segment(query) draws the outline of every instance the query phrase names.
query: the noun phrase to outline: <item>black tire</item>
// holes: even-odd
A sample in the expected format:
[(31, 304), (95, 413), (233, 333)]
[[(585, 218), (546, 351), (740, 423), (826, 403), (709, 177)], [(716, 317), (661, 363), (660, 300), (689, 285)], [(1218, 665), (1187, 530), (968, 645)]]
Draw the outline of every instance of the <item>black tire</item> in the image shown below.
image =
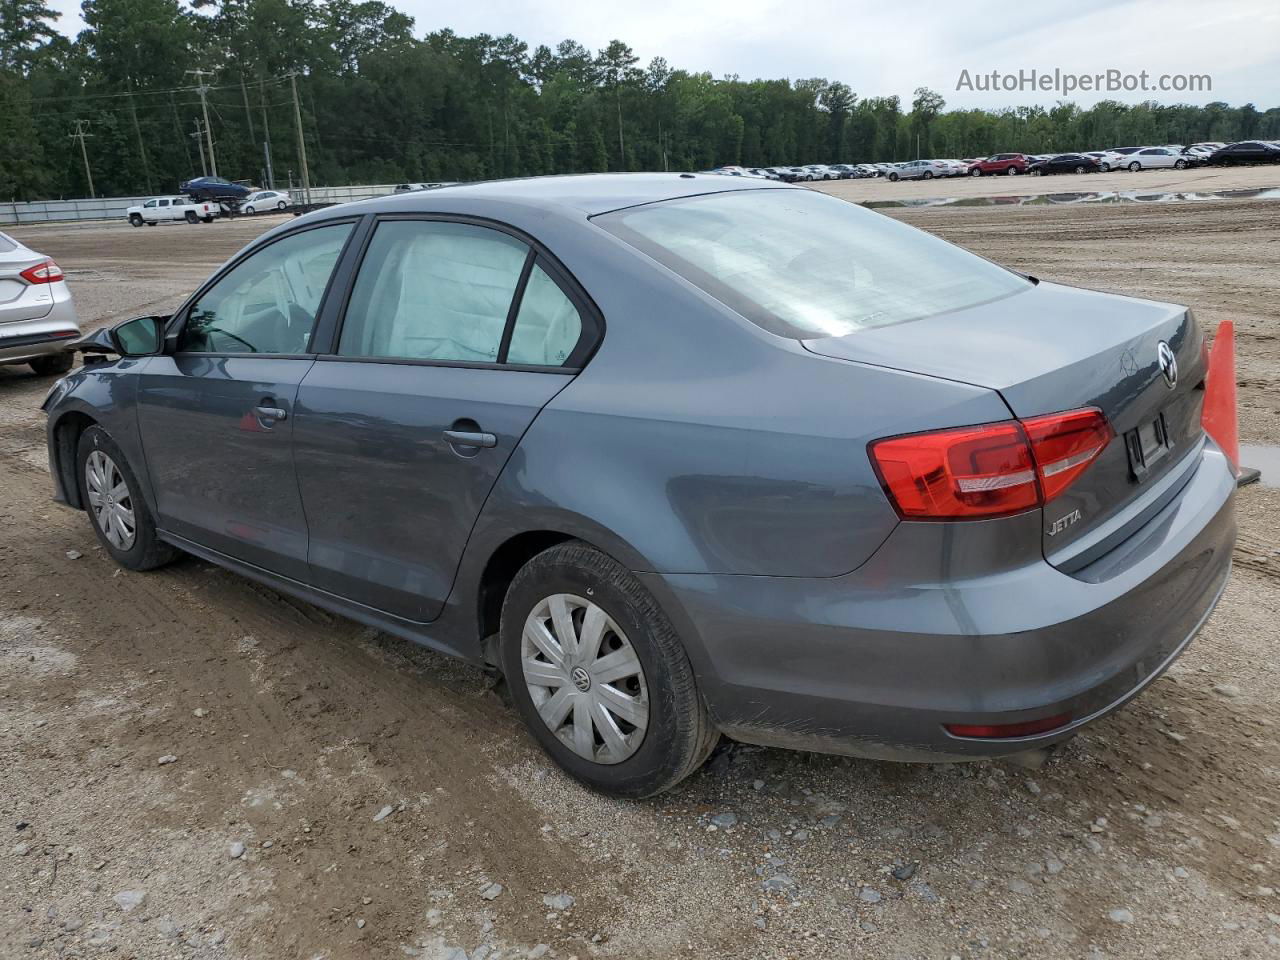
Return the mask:
[(1033, 167), (1027, 171), (1029, 175), (1034, 176), (1042, 176), (1044, 171), (1039, 168), (1035, 168)]
[(287, 205), (285, 201), (279, 201), (277, 204), (277, 211), (283, 211), (287, 209)]
[(969, 175), (975, 177), (979, 177), (983, 175), (983, 173), (981, 169), (976, 166), (969, 171)]
[(1078, 175), (1086, 173), (1086, 168), (1082, 165), (1078, 165), (1074, 168), (1074, 172)]
[(899, 175), (895, 172), (890, 172), (887, 177), (888, 180), (892, 182), (896, 182), (900, 179)]
[(214, 217), (210, 215), (202, 218), (203, 223), (210, 224), (214, 222)]
[(1188, 165), (1187, 161), (1182, 159), (1176, 160), (1174, 165), (1176, 169), (1181, 170), (1185, 169)]
[(1128, 170), (1135, 173), (1141, 170), (1141, 163), (1138, 161), (1133, 161), (1128, 164)]
[[(140, 486), (125, 456), (108, 432), (97, 425), (86, 428), (79, 439), (76, 458), (76, 477), (80, 486), (81, 500), (91, 524), (103, 547), (117, 564), (130, 570), (141, 571), (152, 569), (169, 563), (179, 556), (179, 550), (159, 540), (153, 519), (142, 495)], [(131, 544), (123, 550), (110, 540), (101, 527), (98, 517), (89, 500), (89, 486), (86, 476), (86, 465), (91, 454), (98, 451), (104, 453), (115, 466), (128, 491), (128, 501), (134, 517), (134, 536)]]
[(932, 171), (926, 170), (923, 174), (923, 179), (928, 180), (933, 179), (933, 175)]
[[(661, 793), (691, 775), (705, 760), (720, 737), (698, 690), (690, 660), (676, 632), (655, 600), (625, 567), (603, 553), (579, 541), (568, 541), (541, 552), (517, 573), (503, 602), (500, 631), (500, 661), (514, 704), (534, 738), (566, 772), (594, 790), (617, 797), (642, 798)], [(603, 609), (624, 633), (639, 660), (648, 692), (648, 721), (639, 747), (621, 762), (603, 763), (579, 755), (556, 736), (539, 715), (524, 675), (521, 657), (522, 636), (527, 618), (546, 598), (561, 592), (588, 599)]]
[(60, 353), (47, 355), (30, 360), (29, 364), (37, 375), (44, 376), (64, 374), (71, 370), (74, 360), (74, 355), (70, 352), (62, 352)]
[(1109, 163), (1104, 162), (1100, 164), (1101, 173), (1102, 172), (1106, 173), (1111, 171), (1111, 167)]
[(190, 210), (185, 212), (184, 216), (186, 221), (191, 224), (195, 224), (198, 222), (199, 218), (195, 212)]
[(134, 227), (140, 227), (144, 224), (144, 220), (140, 214), (132, 214), (129, 218), (130, 224)]

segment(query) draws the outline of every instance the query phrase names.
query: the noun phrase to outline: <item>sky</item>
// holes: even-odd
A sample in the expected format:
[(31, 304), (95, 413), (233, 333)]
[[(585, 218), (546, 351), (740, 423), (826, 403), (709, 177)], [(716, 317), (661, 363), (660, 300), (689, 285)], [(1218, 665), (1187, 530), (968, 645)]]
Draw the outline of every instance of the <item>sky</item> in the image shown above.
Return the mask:
[[(820, 0), (490, 0), (469, 4), (431, 0), (388, 0), (416, 19), (416, 35), (447, 27), (462, 35), (511, 33), (533, 46), (573, 38), (595, 51), (616, 37), (632, 47), (643, 64), (660, 55), (673, 67), (747, 79), (822, 77), (847, 83), (859, 97), (898, 95), (908, 106), (914, 89), (924, 85), (942, 94), (949, 107), (996, 108), (1071, 100), (1086, 106), (1101, 99), (1201, 103), (1220, 100), (1236, 105), (1252, 102), (1261, 109), (1280, 105), (1280, 0), (1115, 0), (1094, 4), (1021, 0), (955, 0), (951, 2)], [(1067, 74), (1092, 76), (1110, 70), (1122, 77), (1147, 71), (1151, 85), (1164, 76), (1208, 75), (1212, 89), (1180, 92), (1154, 90), (1064, 91), (1062, 87), (993, 91), (978, 78), (994, 71), (1016, 76), (1022, 70), (1051, 76), (1055, 69)], [(81, 28), (78, 0), (52, 0), (64, 15), (58, 27), (72, 36)]]

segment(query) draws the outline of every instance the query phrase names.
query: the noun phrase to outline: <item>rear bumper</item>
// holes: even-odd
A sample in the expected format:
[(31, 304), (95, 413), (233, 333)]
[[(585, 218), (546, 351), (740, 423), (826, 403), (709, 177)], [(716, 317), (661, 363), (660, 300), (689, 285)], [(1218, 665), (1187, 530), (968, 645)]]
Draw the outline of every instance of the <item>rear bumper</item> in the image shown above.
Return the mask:
[(38, 319), (0, 323), (0, 364), (19, 363), (50, 354), (62, 352), (80, 336), (77, 314), (69, 294), (57, 296), (49, 313)]
[[(1122, 569), (1111, 559), (1106, 580), (1088, 582), (1089, 567), (1070, 576), (1043, 562), (968, 580), (950, 579), (904, 582), (903, 569), (930, 572), (937, 559), (919, 555), (918, 524), (903, 523), (865, 566), (842, 578), (822, 579), (642, 574), (691, 644), (702, 690), (722, 731), (737, 739), (767, 745), (904, 761), (977, 759), (1011, 754), (1052, 744), (1121, 706), (1157, 678), (1188, 644), (1212, 611), (1227, 582), (1235, 536), (1234, 479), (1221, 452), (1210, 443), (1182, 493), (1122, 546), (1141, 559)], [(1063, 715), (1071, 720), (1045, 734), (996, 740), (952, 737), (943, 724), (1014, 724)], [(1145, 539), (1145, 550), (1134, 551), (1131, 544)]]

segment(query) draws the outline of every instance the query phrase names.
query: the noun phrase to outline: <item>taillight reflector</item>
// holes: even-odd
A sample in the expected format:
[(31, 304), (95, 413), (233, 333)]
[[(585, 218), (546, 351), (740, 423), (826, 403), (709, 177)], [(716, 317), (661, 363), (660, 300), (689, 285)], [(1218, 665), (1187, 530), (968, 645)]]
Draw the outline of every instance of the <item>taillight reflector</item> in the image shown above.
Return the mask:
[(31, 284), (48, 284), (63, 280), (65, 275), (59, 266), (51, 259), (47, 259), (20, 272), (20, 276)]
[(1024, 722), (1007, 724), (943, 724), (944, 728), (954, 736), (963, 737), (994, 739), (1022, 737), (1051, 731), (1067, 725), (1072, 719), (1072, 715), (1067, 713)]
[(1040, 506), (1061, 494), (1095, 460), (1114, 435), (1102, 412), (1091, 408), (1057, 414), (890, 438), (873, 442), (869, 447), (870, 457), (891, 500), (903, 519), (971, 519), (1007, 515)]

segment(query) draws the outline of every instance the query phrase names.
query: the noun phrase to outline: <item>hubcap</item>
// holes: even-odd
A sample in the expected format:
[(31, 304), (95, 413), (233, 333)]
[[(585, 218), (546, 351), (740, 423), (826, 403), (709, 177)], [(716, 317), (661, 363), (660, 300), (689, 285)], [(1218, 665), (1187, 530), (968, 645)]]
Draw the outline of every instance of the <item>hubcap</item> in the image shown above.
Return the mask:
[(127, 550), (132, 547), (136, 536), (135, 516), (130, 492), (118, 467), (108, 455), (100, 450), (95, 450), (86, 458), (85, 475), (87, 496), (98, 527), (110, 543), (118, 549)]
[(555, 594), (537, 604), (524, 623), (521, 647), (521, 660), (525, 682), (541, 719), (557, 738), (579, 756), (601, 764), (616, 764), (632, 756), (642, 743), (649, 719), (649, 701), (643, 668), (633, 646), (613, 619), (595, 602), (570, 594)]

